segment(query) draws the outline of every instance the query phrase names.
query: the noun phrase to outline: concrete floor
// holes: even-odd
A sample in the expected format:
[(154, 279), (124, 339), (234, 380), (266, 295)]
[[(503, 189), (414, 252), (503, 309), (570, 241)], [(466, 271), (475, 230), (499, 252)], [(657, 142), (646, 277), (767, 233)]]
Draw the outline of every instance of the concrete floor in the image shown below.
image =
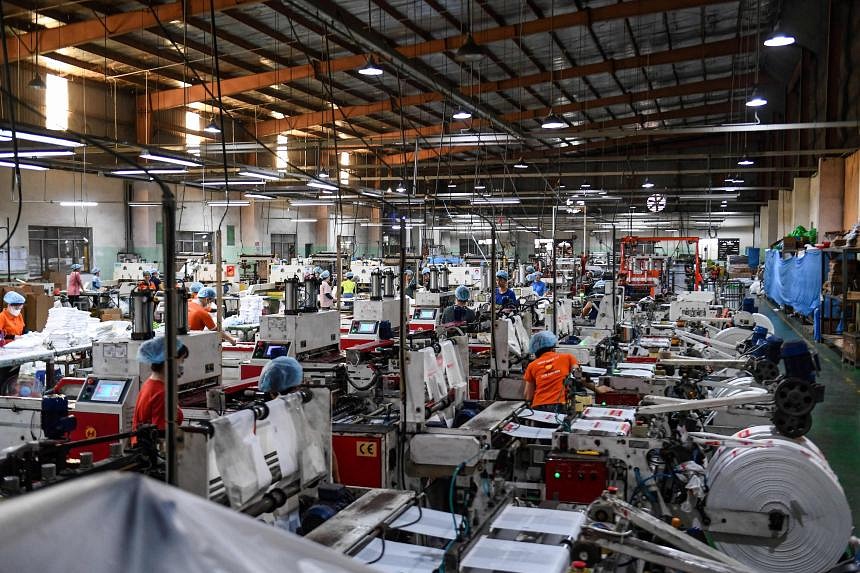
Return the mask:
[[(841, 362), (841, 355), (826, 344), (815, 344), (821, 364), (818, 380), (826, 386), (824, 401), (816, 406), (813, 415), (813, 428), (808, 436), (822, 450), (840, 481), (852, 510), (855, 525), (860, 523), (860, 455), (860, 369)], [(770, 302), (760, 297), (757, 303), (760, 311), (773, 321), (776, 335), (786, 340), (795, 340), (803, 338), (797, 321), (785, 320), (784, 315)]]

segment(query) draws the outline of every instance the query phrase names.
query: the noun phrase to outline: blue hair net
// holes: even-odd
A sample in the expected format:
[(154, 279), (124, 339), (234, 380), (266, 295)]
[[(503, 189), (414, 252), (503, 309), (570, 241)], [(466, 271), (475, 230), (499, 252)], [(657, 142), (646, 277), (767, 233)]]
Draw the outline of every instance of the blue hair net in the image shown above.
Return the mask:
[(216, 295), (215, 289), (211, 287), (205, 287), (200, 289), (198, 293), (198, 298), (215, 299)]
[(72, 264), (70, 268), (73, 271), (82, 269), (82, 265), (78, 264)]
[(558, 342), (558, 338), (554, 333), (544, 330), (533, 335), (530, 341), (530, 351), (533, 355), (544, 349), (549, 349), (555, 347)]
[(505, 280), (509, 280), (509, 276), (508, 272), (504, 270), (501, 270), (496, 273), (496, 277)]
[(543, 274), (539, 271), (535, 271), (537, 272), (533, 273), (533, 280), (536, 280), (542, 278)]
[(526, 270), (527, 273), (533, 273), (535, 270), (534, 266), (530, 265), (528, 265), (525, 270)]
[(200, 293), (198, 292), (204, 288), (204, 287), (203, 283), (199, 282), (194, 282), (190, 284), (189, 288), (190, 292), (195, 293)]
[(526, 281), (531, 282), (533, 282), (535, 279), (535, 273), (530, 273), (525, 276)]
[(25, 297), (18, 293), (13, 291), (9, 291), (4, 295), (3, 300), (6, 304), (25, 304)]
[(469, 288), (463, 285), (459, 285), (455, 291), (455, 296), (457, 300), (464, 301), (468, 301), (470, 297), (470, 292)]
[[(153, 364), (163, 364), (166, 359), (166, 345), (164, 336), (158, 336), (143, 343), (138, 349), (137, 358), (138, 362)], [(181, 352), (185, 345), (177, 338), (177, 353)]]
[(421, 272), (423, 276), (425, 274), (430, 274), (430, 270), (428, 267), (424, 267)]
[(91, 269), (91, 273), (93, 274), (97, 274), (101, 272), (101, 270), (99, 267), (95, 267)]
[(288, 390), (301, 384), (303, 377), (303, 371), (302, 367), (297, 360), (291, 357), (287, 357), (282, 356), (274, 359), (267, 364), (263, 369), (261, 373), (259, 387), (260, 391), (267, 392), (285, 393)]
[(329, 271), (325, 270), (327, 271), (323, 271), (320, 276), (321, 276), (322, 279), (327, 279), (331, 276)]
[(414, 274), (414, 272), (410, 269), (406, 269), (403, 273), (409, 276), (413, 276)]
[(346, 278), (348, 279), (352, 279), (354, 277), (354, 273), (352, 272), (347, 272), (346, 274)]
[(313, 270), (314, 275), (315, 274), (319, 274), (322, 273), (322, 268), (318, 266), (315, 266)]

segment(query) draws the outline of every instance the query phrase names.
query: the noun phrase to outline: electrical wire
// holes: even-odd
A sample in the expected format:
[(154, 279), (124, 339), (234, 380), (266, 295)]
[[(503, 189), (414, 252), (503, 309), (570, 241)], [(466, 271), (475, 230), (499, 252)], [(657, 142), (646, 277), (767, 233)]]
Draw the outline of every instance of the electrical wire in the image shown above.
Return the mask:
[[(19, 163), (19, 151), (17, 137), (17, 128), (14, 101), (19, 98), (12, 96), (8, 87), (12, 85), (12, 76), (9, 61), (7, 43), (4, 39), (2, 48), (3, 58), (3, 91), (9, 94), (4, 99), (10, 124), (14, 161), (14, 167), (12, 175), (12, 184), (16, 191), (18, 199), (15, 222), (11, 229), (7, 229), (7, 236), (5, 241), (0, 244), (0, 249), (11, 249), (11, 241), (16, 232), (20, 222), (23, 202), (21, 174)], [(0, 28), (5, 36), (6, 29), (5, 12), (5, 4), (0, 0)]]

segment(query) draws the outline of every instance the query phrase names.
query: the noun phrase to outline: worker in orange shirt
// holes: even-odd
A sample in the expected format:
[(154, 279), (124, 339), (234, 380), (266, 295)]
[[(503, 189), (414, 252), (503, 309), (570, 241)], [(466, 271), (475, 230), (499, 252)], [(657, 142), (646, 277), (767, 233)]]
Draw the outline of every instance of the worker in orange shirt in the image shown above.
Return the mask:
[[(144, 342), (138, 350), (137, 360), (142, 363), (149, 364), (151, 371), (149, 378), (142, 384), (134, 409), (132, 430), (136, 430), (141, 425), (151, 424), (163, 431), (166, 427), (166, 398), (164, 378), (165, 374), (166, 350), (166, 344), (163, 335)], [(177, 340), (176, 378), (182, 376), (182, 364), (189, 354), (188, 348), (181, 341)], [(181, 424), (184, 418), (182, 410), (177, 405), (177, 413), (176, 418), (177, 424)]]
[[(188, 326), (189, 330), (208, 330), (212, 331), (217, 330), (217, 326), (209, 311), (211, 303), (215, 301), (216, 297), (215, 290), (211, 287), (203, 287), (197, 294), (197, 299), (200, 304), (188, 304)], [(236, 344), (236, 339), (228, 333), (221, 331), (222, 338), (234, 345)]]
[[(27, 332), (22, 314), (25, 297), (15, 291), (9, 291), (4, 295), (3, 300), (6, 306), (0, 314), (0, 335), (2, 335), (1, 346), (10, 340)], [(18, 395), (17, 382), (20, 366), (0, 368), (0, 396)]]
[[(576, 358), (570, 354), (556, 352), (555, 348), (558, 342), (556, 335), (549, 331), (541, 331), (532, 336), (530, 343), (530, 351), (537, 358), (528, 365), (524, 374), (524, 400), (531, 402), (531, 409), (561, 413), (565, 413), (567, 408), (567, 394), (565, 381), (578, 365)], [(610, 387), (602, 386), (596, 386), (586, 380), (582, 385), (598, 394), (610, 391)]]

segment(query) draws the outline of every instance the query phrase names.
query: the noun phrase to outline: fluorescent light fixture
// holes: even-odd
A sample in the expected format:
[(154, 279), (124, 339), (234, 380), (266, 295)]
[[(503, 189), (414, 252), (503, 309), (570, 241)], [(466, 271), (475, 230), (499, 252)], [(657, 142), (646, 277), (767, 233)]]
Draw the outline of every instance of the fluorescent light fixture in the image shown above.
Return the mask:
[(664, 229), (664, 231), (669, 232), (677, 232), (680, 230), (676, 229)]
[(485, 190), (486, 188), (486, 187), (483, 183), (479, 182), (475, 184), (474, 189), (477, 190)]
[(436, 198), (443, 201), (467, 201), (474, 197), (474, 193), (465, 192), (461, 193), (453, 193), (439, 194)]
[(185, 166), (189, 166), (193, 167), (203, 165), (199, 160), (194, 160), (186, 158), (164, 154), (164, 153), (151, 150), (144, 150), (139, 157), (143, 159), (168, 163)]
[(419, 197), (392, 197), (386, 200), (394, 204), (401, 204), (420, 205), (424, 205), (424, 199)]
[(88, 201), (60, 201), (58, 205), (65, 207), (94, 207), (98, 206), (98, 202)]
[(207, 202), (207, 206), (212, 207), (241, 207), (250, 205), (250, 201), (246, 200), (239, 200), (225, 201), (211, 201)]
[[(84, 146), (84, 143), (70, 139), (50, 136), (19, 131), (15, 131), (16, 139), (61, 146), (66, 147), (79, 147)], [(12, 137), (12, 131), (7, 129), (0, 129), (0, 137), (8, 139)]]
[(456, 188), (457, 186), (457, 184), (452, 180), (450, 180), (447, 185), (448, 188)]
[(591, 188), (591, 184), (586, 181), (580, 185), (580, 188), (584, 189), (588, 189)]
[(288, 223), (316, 223), (318, 220), (315, 218), (298, 218), (294, 219), (286, 219), (287, 224)]
[(280, 179), (280, 175), (277, 173), (263, 170), (251, 169), (243, 169), (238, 172), (239, 176), (251, 177), (255, 177), (261, 179), (275, 181)]
[(643, 188), (649, 189), (654, 187), (655, 186), (653, 182), (650, 182), (650, 180), (646, 178), (645, 182), (640, 186)]
[(453, 114), (452, 118), (456, 120), (464, 120), (472, 118), (472, 114), (470, 111), (460, 108)]
[(360, 75), (369, 76), (379, 76), (384, 74), (384, 70), (376, 63), (375, 59), (372, 55), (368, 57), (365, 66), (359, 69), (358, 72)]
[[(19, 161), (18, 166), (19, 168), (25, 170), (46, 171), (50, 168), (44, 166), (32, 164), (20, 163)], [(14, 162), (0, 161), (0, 167), (14, 168), (15, 164)]]
[(329, 172), (325, 169), (320, 169), (318, 173), (318, 177), (321, 179), (326, 179), (330, 178), (330, 176)]
[(317, 188), (326, 191), (334, 191), (338, 189), (336, 186), (319, 181), (315, 180), (309, 180), (307, 184), (310, 187)]
[[(47, 157), (70, 156), (75, 154), (75, 152), (71, 150), (19, 150), (17, 154), (19, 158), (40, 158)], [(9, 151), (11, 152), (0, 152), (0, 158), (14, 158), (16, 153)]]
[(734, 200), (738, 198), (737, 192), (732, 194), (701, 194), (695, 195), (691, 194), (687, 195), (678, 195), (677, 199), (684, 201), (713, 201)]
[(509, 205), (520, 204), (520, 199), (515, 197), (477, 197), (470, 200), (472, 205)]
[(733, 178), (732, 182), (737, 184), (738, 183), (743, 183), (746, 181), (742, 178), (738, 177)]
[(528, 166), (524, 161), (522, 157), (520, 157), (513, 165), (514, 170), (515, 169), (528, 169)]
[(750, 166), (755, 164), (754, 160), (751, 159), (747, 156), (745, 155), (736, 163), (740, 166)]
[(724, 180), (724, 182), (729, 183), (734, 183), (734, 179), (731, 175), (727, 175)]
[(333, 206), (334, 203), (331, 201), (317, 200), (291, 200), (290, 205), (295, 207), (312, 206)]
[(248, 199), (269, 200), (273, 200), (276, 198), (271, 196), (258, 193), (244, 193), (244, 197)]
[(151, 169), (136, 169), (118, 170), (110, 172), (111, 175), (123, 176), (128, 175), (136, 175), (153, 174), (157, 175), (180, 174), (187, 174), (187, 169), (174, 169), (166, 168), (162, 169), (156, 168)]
[(130, 207), (160, 207), (162, 203), (154, 202), (129, 202), (128, 205)]
[(258, 180), (249, 180), (230, 179), (230, 180), (203, 181), (198, 183), (203, 187), (216, 186), (255, 186), (264, 185), (266, 181)]
[(385, 223), (379, 222), (366, 222), (359, 225), (362, 227), (382, 227), (386, 224)]
[(552, 112), (544, 118), (540, 126), (544, 129), (557, 129), (562, 128), (567, 126), (567, 124), (560, 116)]

